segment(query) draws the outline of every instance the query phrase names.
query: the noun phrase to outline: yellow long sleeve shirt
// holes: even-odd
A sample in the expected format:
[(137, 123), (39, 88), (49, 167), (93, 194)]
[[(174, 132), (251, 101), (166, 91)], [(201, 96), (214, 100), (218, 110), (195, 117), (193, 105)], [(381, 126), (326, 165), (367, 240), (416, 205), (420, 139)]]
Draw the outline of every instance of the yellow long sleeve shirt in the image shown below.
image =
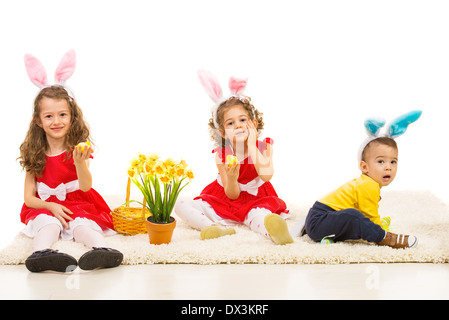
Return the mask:
[(378, 213), (380, 197), (380, 187), (378, 183), (371, 178), (363, 174), (359, 178), (349, 181), (336, 190), (330, 193), (320, 200), (318, 201), (337, 211), (352, 208), (359, 210), (362, 214), (373, 222), (381, 226), (380, 214)]

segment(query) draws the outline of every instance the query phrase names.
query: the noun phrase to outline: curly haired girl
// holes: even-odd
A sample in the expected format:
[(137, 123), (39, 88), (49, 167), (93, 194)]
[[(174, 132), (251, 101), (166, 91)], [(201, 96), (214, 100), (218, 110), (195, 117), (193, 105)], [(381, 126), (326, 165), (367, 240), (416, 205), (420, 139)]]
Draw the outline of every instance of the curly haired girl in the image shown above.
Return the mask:
[[(24, 203), (20, 216), (26, 227), (22, 232), (33, 239), (34, 253), (24, 262), (30, 272), (38, 272), (48, 270), (63, 272), (73, 271), (77, 264), (81, 269), (88, 270), (105, 267), (114, 267), (121, 264), (123, 256), (119, 251), (107, 248), (103, 235), (114, 234), (110, 209), (102, 197), (92, 187), (92, 176), (89, 170), (89, 163), (93, 150), (88, 126), (79, 107), (69, 89), (64, 85), (65, 81), (74, 72), (75, 56), (73, 51), (69, 51), (58, 66), (56, 74), (57, 84), (50, 86), (46, 83), (46, 75), (39, 61), (31, 55), (24, 57), (28, 73), (32, 81), (42, 89), (35, 99), (33, 115), (26, 137), (20, 148), (20, 164), (26, 172), (25, 180)], [(73, 256), (50, 249), (60, 236), (64, 240), (74, 240), (91, 248), (77, 261)]]
[[(76, 145), (85, 141), (91, 141), (90, 132), (88, 125), (84, 120), (82, 111), (74, 99), (71, 98), (66, 90), (61, 86), (50, 86), (41, 90), (35, 99), (33, 113), (29, 128), (24, 141), (20, 147), (20, 165), (27, 171), (39, 176), (45, 168), (45, 156), (50, 146), (49, 145), (46, 134), (42, 127), (40, 119), (41, 109), (41, 101), (44, 99), (64, 100), (69, 107), (70, 115), (71, 123), (68, 129), (66, 139), (66, 144), (67, 150), (73, 151)], [(69, 152), (66, 156), (72, 156)]]
[(208, 239), (215, 238), (235, 233), (235, 229), (222, 227), (240, 224), (244, 224), (252, 230), (269, 238), (274, 242), (281, 245), (293, 242), (284, 219), (288, 212), (285, 202), (278, 197), (270, 181), (273, 175), (272, 155), (273, 156), (272, 139), (267, 138), (262, 141), (257, 140), (264, 125), (262, 115), (252, 104), (250, 98), (243, 96), (242, 93), (246, 86), (246, 80), (231, 78), (229, 86), (233, 95), (224, 99), (218, 82), (209, 72), (201, 71), (199, 75), (202, 84), (215, 104), (209, 124), (211, 136), (216, 145), (214, 151), (218, 174), (217, 179), (203, 189), (200, 195), (193, 200), (179, 200), (175, 208), (177, 215), (192, 227), (201, 231), (201, 239)]

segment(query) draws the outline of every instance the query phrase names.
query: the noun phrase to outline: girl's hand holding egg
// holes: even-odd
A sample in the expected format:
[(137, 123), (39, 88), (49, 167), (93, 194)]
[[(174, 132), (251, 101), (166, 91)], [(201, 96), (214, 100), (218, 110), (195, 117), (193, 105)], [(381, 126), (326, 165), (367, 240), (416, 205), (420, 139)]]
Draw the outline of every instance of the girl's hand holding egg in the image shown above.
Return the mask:
[(227, 155), (226, 158), (226, 163), (227, 163), (229, 167), (231, 167), (235, 164), (238, 165), (239, 163), (239, 162), (236, 156), (232, 155)]
[(233, 155), (227, 155), (226, 158), (226, 162), (224, 168), (228, 179), (237, 181), (237, 180), (239, 176), (240, 167), (238, 159)]
[(85, 142), (80, 143), (76, 146), (77, 150), (78, 148), (82, 148), (80, 149), (81, 151), (81, 155), (84, 151), (85, 148), (87, 153), (87, 151), (90, 147), (91, 145), (89, 141), (87, 141)]
[(91, 143), (88, 141), (84, 142), (82, 142), (77, 145), (74, 150), (73, 155), (75, 160), (87, 160), (93, 152), (93, 148), (91, 147)]

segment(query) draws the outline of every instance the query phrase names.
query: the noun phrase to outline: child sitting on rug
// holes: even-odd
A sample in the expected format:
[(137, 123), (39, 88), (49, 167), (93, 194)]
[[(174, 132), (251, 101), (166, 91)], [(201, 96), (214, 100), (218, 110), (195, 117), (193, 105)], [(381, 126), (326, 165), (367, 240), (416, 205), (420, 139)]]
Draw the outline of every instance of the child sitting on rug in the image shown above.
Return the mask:
[[(396, 176), (398, 161), (398, 148), (394, 139), (405, 132), (409, 124), (417, 120), (421, 116), (421, 111), (413, 111), (398, 118), (392, 122), (386, 135), (379, 135), (379, 131), (386, 123), (381, 119), (369, 119), (364, 123), (370, 137), (362, 144), (359, 153), (360, 168), (363, 174), (358, 178), (348, 182), (315, 203), (308, 213), (302, 230), (299, 235), (301, 236), (307, 233), (311, 239), (318, 242), (324, 239), (324, 243), (332, 243), (333, 241), (356, 240), (361, 239), (381, 245), (396, 248), (414, 248), (417, 244), (417, 238), (410, 235), (394, 234), (383, 229), (388, 229), (381, 221), (378, 211), (380, 196), (380, 189), (390, 184)], [(301, 230), (301, 226), (304, 222), (299, 222), (291, 230)]]
[(236, 233), (233, 227), (222, 227), (243, 224), (252, 230), (269, 238), (276, 244), (283, 245), (293, 242), (284, 219), (288, 212), (285, 202), (278, 197), (270, 181), (273, 175), (273, 168), (272, 159), (273, 153), (272, 140), (267, 138), (259, 142), (258, 137), (263, 127), (262, 115), (252, 104), (250, 98), (242, 95), (247, 83), (246, 80), (237, 79), (232, 77), (229, 82), (229, 86), (232, 93), (230, 97), (223, 98), (221, 88), (217, 80), (208, 72), (201, 70), (198, 74), (202, 85), (215, 103), (209, 125), (211, 135), (217, 146), (214, 150), (218, 174), (217, 179), (203, 189), (200, 195), (193, 200), (178, 200), (175, 209), (176, 214), (194, 228), (201, 231), (201, 240), (210, 239)]
[[(73, 74), (75, 66), (75, 51), (68, 51), (56, 70), (56, 84), (48, 87), (45, 69), (36, 58), (26, 54), (25, 63), (29, 77), (41, 90), (35, 99), (33, 116), (25, 140), (20, 147), (20, 164), (26, 172), (24, 196), (25, 203), (21, 212), (21, 221), (27, 226), (22, 232), (33, 239), (34, 252), (24, 263), (30, 272), (39, 272), (47, 270), (61, 272), (71, 272), (78, 266), (84, 270), (115, 267), (121, 264), (123, 256), (119, 251), (107, 248), (103, 235), (114, 234), (110, 209), (103, 199), (92, 187), (92, 177), (88, 167), (93, 150), (91, 146), (89, 129), (83, 118), (82, 112), (69, 89), (65, 85), (65, 81)], [(70, 255), (52, 250), (51, 247), (60, 237), (64, 240), (74, 240), (92, 249), (83, 255), (78, 261)]]

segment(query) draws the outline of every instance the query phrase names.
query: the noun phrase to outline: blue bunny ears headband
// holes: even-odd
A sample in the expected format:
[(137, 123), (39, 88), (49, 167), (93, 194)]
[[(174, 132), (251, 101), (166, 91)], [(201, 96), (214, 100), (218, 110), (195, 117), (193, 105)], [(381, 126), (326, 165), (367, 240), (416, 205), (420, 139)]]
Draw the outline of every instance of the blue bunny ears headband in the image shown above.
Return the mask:
[(386, 121), (382, 118), (370, 118), (366, 119), (364, 125), (366, 130), (368, 134), (368, 137), (362, 144), (359, 151), (358, 157), (359, 163), (361, 160), (363, 151), (368, 144), (372, 141), (378, 138), (382, 137), (386, 137), (394, 139), (400, 136), (405, 133), (409, 125), (414, 122), (418, 120), (422, 113), (422, 110), (414, 110), (400, 116), (393, 120), (386, 128), (385, 132), (382, 135), (381, 130), (385, 125)]

